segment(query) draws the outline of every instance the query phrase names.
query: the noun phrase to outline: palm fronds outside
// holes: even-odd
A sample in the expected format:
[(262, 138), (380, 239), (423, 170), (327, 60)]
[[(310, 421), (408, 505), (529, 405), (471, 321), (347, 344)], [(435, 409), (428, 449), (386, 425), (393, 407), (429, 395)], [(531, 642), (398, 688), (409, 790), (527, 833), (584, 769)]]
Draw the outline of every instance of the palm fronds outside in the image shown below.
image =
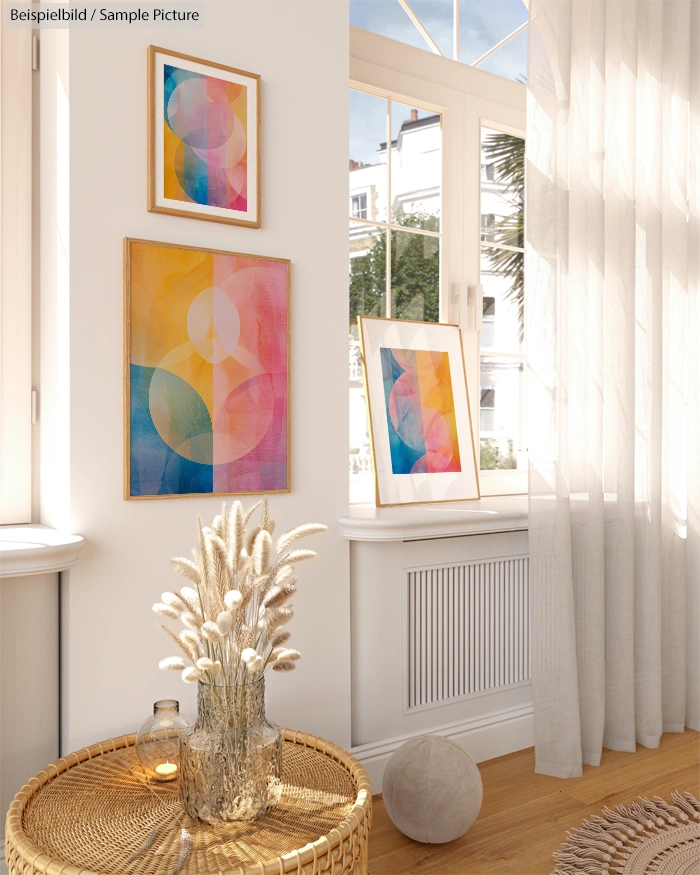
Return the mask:
[[(525, 144), (523, 139), (504, 133), (493, 133), (486, 137), (482, 145), (484, 161), (491, 165), (494, 181), (504, 186), (503, 196), (507, 202), (506, 214), (496, 220), (490, 233), (492, 246), (485, 246), (484, 250), (493, 273), (508, 280), (510, 284), (506, 296), (515, 305), (518, 317), (520, 340), (524, 334), (524, 254), (521, 250), (524, 245), (524, 220)], [(508, 249), (498, 247), (517, 247)]]

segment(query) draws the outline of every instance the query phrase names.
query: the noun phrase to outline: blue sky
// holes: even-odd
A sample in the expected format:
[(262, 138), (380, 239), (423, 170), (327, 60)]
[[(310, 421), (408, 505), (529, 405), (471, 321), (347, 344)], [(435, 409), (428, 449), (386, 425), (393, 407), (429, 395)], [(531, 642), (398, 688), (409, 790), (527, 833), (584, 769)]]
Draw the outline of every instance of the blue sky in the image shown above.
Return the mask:
[[(527, 20), (527, 10), (522, 0), (460, 0), (460, 60), (470, 64)], [(425, 41), (397, 0), (350, 0), (350, 23), (354, 25), (429, 51)], [(350, 110), (351, 143), (350, 158), (368, 163), (375, 163), (378, 144), (385, 139), (385, 104), (377, 98), (369, 99), (364, 95), (351, 94)], [(409, 0), (410, 4), (446, 57), (452, 57), (453, 29), (453, 11), (452, 0)], [(524, 78), (526, 71), (527, 31), (525, 31), (480, 65), (480, 69), (513, 79)]]

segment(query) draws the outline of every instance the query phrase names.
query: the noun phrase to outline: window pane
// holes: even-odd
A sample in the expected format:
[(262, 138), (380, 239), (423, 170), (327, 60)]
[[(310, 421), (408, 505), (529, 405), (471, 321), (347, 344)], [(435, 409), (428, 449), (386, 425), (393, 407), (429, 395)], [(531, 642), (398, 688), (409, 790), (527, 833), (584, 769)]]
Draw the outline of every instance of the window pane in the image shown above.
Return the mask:
[(350, 502), (371, 502), (374, 498), (374, 482), (372, 474), (372, 465), (364, 384), (357, 337), (351, 333), (349, 355), (349, 456)]
[[(453, 0), (409, 0), (410, 6), (439, 48), (447, 58), (453, 58), (453, 35), (454, 13)], [(430, 50), (428, 45), (424, 40), (423, 47)]]
[(387, 316), (386, 297), (386, 230), (373, 226), (350, 221), (349, 246), (349, 289), (351, 330), (357, 335), (356, 319), (358, 315)]
[(481, 246), (481, 281), (484, 291), (484, 299), (493, 298), (489, 313), (484, 312), (481, 342), (482, 348), (515, 353), (520, 352), (524, 334), (524, 255), (523, 251), (524, 215), (524, 139), (487, 128), (482, 128), (481, 169), (481, 240), (491, 246)]
[(350, 89), (350, 150), (349, 173), (349, 217), (383, 222), (387, 220), (387, 191), (388, 171), (386, 157), (386, 148), (388, 104), (386, 99)]
[(391, 107), (392, 117), (391, 193), (392, 207), (392, 223), (438, 231), (440, 219), (442, 158), (441, 135), (441, 115), (392, 101)]
[(523, 248), (524, 241), (524, 139), (484, 127), (481, 136), (481, 216), (482, 240), (502, 245)]
[(350, 222), (349, 295), (350, 300), (349, 325), (349, 450), (351, 502), (373, 501), (374, 497), (374, 486), (360, 353), (357, 315), (386, 316), (386, 247), (387, 231), (374, 226)]
[(427, 43), (400, 5), (397, 0), (350, 0), (350, 24), (416, 47), (423, 49), (428, 49)]
[(522, 264), (524, 256), (522, 252), (483, 246), (482, 250), (481, 265), (481, 282), (483, 290), (483, 306), (481, 340), (481, 349), (518, 354), (522, 352), (521, 344), (524, 306), (522, 279)]
[(527, 78), (527, 61), (528, 27), (479, 65), (478, 69), (493, 73), (502, 77), (520, 82), (525, 82)]
[(524, 387), (524, 365), (522, 361), (492, 357), (481, 357), (480, 412), (480, 470), (494, 470), (513, 469), (525, 466), (524, 453), (519, 452), (522, 448), (521, 400)]
[(391, 294), (393, 318), (435, 322), (439, 320), (440, 239), (435, 237), (403, 231), (391, 231)]
[(460, 0), (460, 60), (470, 65), (515, 30), (528, 19), (528, 12), (523, 0)]

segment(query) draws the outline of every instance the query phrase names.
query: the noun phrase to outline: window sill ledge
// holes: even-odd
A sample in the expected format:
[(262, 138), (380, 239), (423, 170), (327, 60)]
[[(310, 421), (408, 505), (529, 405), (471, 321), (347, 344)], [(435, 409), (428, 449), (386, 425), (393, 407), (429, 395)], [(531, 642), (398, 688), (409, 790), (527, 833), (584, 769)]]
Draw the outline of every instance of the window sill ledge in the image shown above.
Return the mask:
[(528, 495), (523, 495), (487, 497), (478, 501), (453, 502), (381, 508), (366, 504), (351, 506), (349, 515), (340, 519), (341, 534), (347, 539), (353, 541), (399, 541), (528, 530)]
[(0, 527), (0, 579), (67, 570), (78, 562), (80, 550), (85, 540), (80, 536), (64, 534), (46, 526), (34, 524), (29, 525)]

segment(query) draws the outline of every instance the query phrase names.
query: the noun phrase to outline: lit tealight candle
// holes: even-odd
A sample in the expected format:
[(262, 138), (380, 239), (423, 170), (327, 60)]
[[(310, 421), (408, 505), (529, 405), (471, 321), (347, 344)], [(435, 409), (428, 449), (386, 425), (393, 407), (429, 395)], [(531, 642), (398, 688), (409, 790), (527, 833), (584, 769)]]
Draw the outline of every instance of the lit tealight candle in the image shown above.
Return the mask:
[(155, 771), (157, 776), (164, 779), (169, 779), (174, 777), (178, 770), (178, 765), (169, 762), (156, 765)]

